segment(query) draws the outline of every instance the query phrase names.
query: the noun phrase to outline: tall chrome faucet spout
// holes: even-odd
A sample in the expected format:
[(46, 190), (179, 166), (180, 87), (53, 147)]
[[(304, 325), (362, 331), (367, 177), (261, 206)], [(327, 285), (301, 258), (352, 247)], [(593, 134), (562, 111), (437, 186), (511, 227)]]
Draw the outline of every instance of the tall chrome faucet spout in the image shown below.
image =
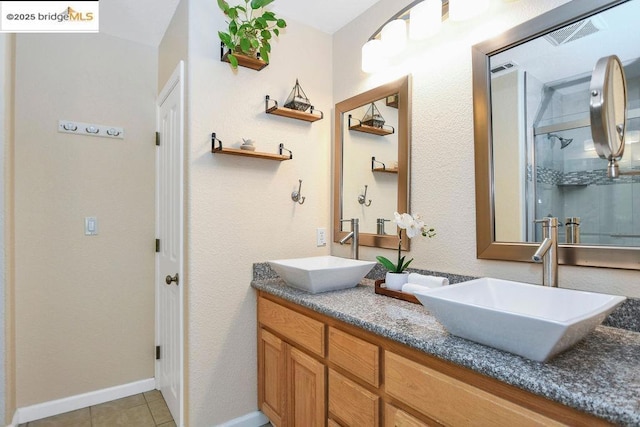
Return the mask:
[(351, 246), (351, 259), (359, 259), (359, 218), (353, 218), (346, 220), (341, 220), (341, 222), (351, 222), (351, 231), (339, 242), (341, 245), (345, 244), (348, 240), (352, 239)]
[(558, 220), (554, 217), (547, 217), (543, 219), (534, 221), (537, 223), (542, 223), (543, 233), (543, 240), (532, 257), (533, 262), (543, 263), (543, 278), (542, 282), (543, 286), (558, 287), (558, 233), (557, 229), (558, 225)]

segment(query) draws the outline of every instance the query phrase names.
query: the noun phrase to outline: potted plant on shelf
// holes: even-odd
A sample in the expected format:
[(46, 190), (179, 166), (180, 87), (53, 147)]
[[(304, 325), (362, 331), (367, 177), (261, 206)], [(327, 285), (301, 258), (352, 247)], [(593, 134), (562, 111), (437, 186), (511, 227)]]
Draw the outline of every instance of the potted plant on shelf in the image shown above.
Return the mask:
[(399, 230), (398, 235), (399, 239), (398, 246), (398, 254), (397, 263), (394, 263), (388, 259), (382, 256), (375, 257), (388, 271), (385, 278), (385, 285), (387, 289), (394, 290), (401, 290), (402, 286), (407, 282), (408, 274), (405, 270), (413, 260), (413, 258), (405, 262), (405, 256), (402, 256), (402, 251), (401, 247), (403, 230), (406, 230), (406, 235), (408, 239), (420, 235), (431, 238), (436, 235), (434, 228), (427, 228), (419, 215), (413, 215), (406, 213), (400, 214), (395, 211), (393, 222), (398, 225)]
[(271, 50), (270, 41), (273, 35), (279, 36), (281, 29), (286, 27), (286, 21), (276, 17), (273, 12), (263, 10), (263, 8), (275, 0), (244, 0), (244, 5), (230, 6), (226, 0), (218, 0), (218, 5), (228, 19), (228, 32), (220, 31), (218, 33), (221, 41), (229, 50), (227, 57), (233, 69), (238, 67), (238, 56), (246, 56), (252, 58), (256, 58), (259, 52), (260, 59), (269, 64), (269, 54)]

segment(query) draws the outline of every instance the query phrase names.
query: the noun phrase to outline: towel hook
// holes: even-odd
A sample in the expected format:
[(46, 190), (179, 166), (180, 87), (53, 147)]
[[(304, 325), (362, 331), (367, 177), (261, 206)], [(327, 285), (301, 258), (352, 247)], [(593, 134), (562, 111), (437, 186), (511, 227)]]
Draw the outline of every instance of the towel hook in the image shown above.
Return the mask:
[(366, 197), (367, 193), (368, 185), (365, 185), (365, 189), (364, 194), (362, 194), (358, 196), (358, 200), (359, 204), (366, 206), (364, 207), (368, 207), (371, 205), (372, 201), (370, 198), (367, 203), (366, 201)]
[(299, 186), (298, 190), (291, 193), (291, 197), (294, 202), (297, 202), (302, 205), (305, 201), (306, 197), (302, 196), (301, 195), (301, 189), (302, 181), (300, 178), (299, 182)]

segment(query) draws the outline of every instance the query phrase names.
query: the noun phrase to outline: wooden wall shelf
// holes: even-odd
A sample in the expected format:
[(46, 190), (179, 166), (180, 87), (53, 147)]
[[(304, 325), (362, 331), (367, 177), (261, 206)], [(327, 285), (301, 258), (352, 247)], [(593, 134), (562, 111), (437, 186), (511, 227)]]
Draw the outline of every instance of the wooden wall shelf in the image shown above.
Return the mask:
[(372, 171), (373, 172), (387, 173), (396, 174), (398, 173), (398, 169), (396, 168), (384, 168), (381, 167), (377, 168), (373, 168)]
[[(323, 115), (322, 111), (316, 110), (311, 106), (310, 112), (302, 111), (280, 106), (279, 107), (277, 101), (273, 100), (274, 105), (269, 107), (270, 96), (266, 94), (265, 101), (265, 113), (310, 122), (314, 122), (323, 119)], [(314, 113), (318, 112), (319, 115)]]
[[(222, 147), (222, 142), (216, 138), (216, 133), (212, 133), (211, 137), (212, 145), (211, 152), (214, 154), (222, 154), (247, 157), (251, 157), (270, 160), (281, 161), (289, 160), (293, 158), (292, 152), (284, 147), (284, 143), (279, 145), (279, 153), (268, 153), (234, 148)], [(283, 154), (283, 151), (288, 151), (288, 154)], [(218, 142), (218, 146), (216, 146), (216, 142)]]
[[(259, 71), (268, 66), (268, 63), (260, 59), (238, 54), (233, 54), (238, 60), (238, 65), (243, 67), (248, 68)], [(221, 43), (221, 61), (224, 62), (230, 63), (228, 56), (230, 52), (228, 49), (225, 53), (225, 47), (223, 43)]]
[(350, 130), (367, 133), (376, 135), (383, 136), (389, 135), (394, 133), (394, 131), (383, 128), (379, 128), (365, 125), (361, 124), (357, 124), (349, 127), (349, 131)]
[(214, 147), (211, 153), (218, 154), (225, 154), (239, 156), (251, 157), (279, 161), (290, 160), (290, 156), (281, 154), (275, 154), (260, 152), (231, 148)]

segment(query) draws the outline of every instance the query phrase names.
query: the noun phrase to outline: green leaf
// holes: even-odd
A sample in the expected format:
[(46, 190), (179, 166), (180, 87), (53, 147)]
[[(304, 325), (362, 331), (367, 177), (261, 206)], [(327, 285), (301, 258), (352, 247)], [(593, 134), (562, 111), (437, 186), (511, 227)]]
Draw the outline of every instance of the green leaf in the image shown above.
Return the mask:
[[(403, 265), (400, 271), (401, 272), (405, 270), (413, 260), (413, 258), (412, 258)], [(403, 258), (404, 260), (404, 257)]]
[(238, 26), (236, 21), (234, 20), (232, 20), (229, 24), (229, 31), (231, 35), (236, 35), (238, 31)]
[(269, 63), (269, 53), (267, 49), (263, 46), (260, 50), (261, 59), (267, 63)]
[(279, 36), (280, 30), (277, 28), (275, 28), (272, 30), (275, 35), (278, 36)]
[(287, 24), (286, 25), (286, 21), (282, 19), (278, 19), (276, 25), (280, 28), (285, 28)]
[(268, 40), (272, 38), (270, 31), (266, 30), (263, 30), (261, 33), (263, 39)]
[(260, 27), (258, 28), (262, 29), (266, 28), (268, 25), (268, 24), (267, 20), (261, 17), (257, 17), (259, 18), (256, 18), (256, 23), (260, 25)]
[(276, 18), (274, 13), (269, 11), (267, 11), (263, 13), (262, 18), (263, 18), (268, 21), (277, 21), (277, 18)]
[(269, 4), (273, 2), (275, 0), (251, 0), (251, 8), (255, 10), (264, 7)]
[(246, 13), (246, 8), (243, 7), (239, 5), (235, 7), (237, 8), (235, 9), (237, 9), (245, 13)]
[(382, 256), (377, 256), (376, 258), (380, 264), (382, 264), (385, 268), (391, 272), (395, 272), (396, 268), (395, 264), (394, 264), (389, 260), (386, 258)]
[(224, 0), (217, 0), (218, 5), (221, 10), (226, 14), (229, 8), (229, 4)]
[(251, 48), (251, 44), (250, 40), (245, 37), (244, 37), (240, 39), (240, 46), (242, 51), (246, 53), (248, 53), (249, 52)]
[(262, 45), (266, 50), (267, 52), (271, 52), (271, 46), (269, 42), (265, 40), (266, 41), (263, 41)]
[(227, 15), (232, 19), (236, 19), (238, 16), (238, 12), (236, 8), (235, 7), (233, 8), (229, 8), (227, 11)]
[(218, 34), (221, 41), (228, 47), (233, 44), (232, 43), (230, 34), (223, 32), (219, 31)]
[(258, 49), (260, 45), (259, 41), (257, 39), (253, 38), (250, 41), (253, 49)]
[(234, 55), (230, 54), (229, 53), (228, 58), (230, 63), (233, 68), (237, 68), (238, 66), (238, 60)]

